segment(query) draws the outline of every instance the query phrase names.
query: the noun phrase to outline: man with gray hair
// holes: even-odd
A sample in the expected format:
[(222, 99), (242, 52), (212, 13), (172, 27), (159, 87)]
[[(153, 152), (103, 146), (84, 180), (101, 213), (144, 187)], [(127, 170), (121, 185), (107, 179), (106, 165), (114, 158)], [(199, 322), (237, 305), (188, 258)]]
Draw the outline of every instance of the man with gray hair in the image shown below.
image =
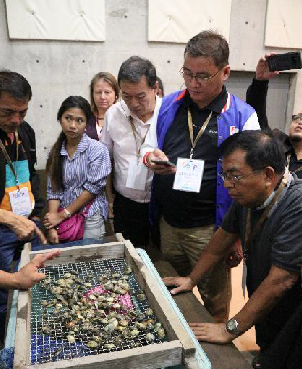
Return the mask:
[(153, 173), (144, 166), (139, 159), (141, 148), (151, 125), (155, 125), (162, 100), (156, 96), (157, 87), (155, 66), (148, 60), (137, 56), (133, 56), (122, 63), (118, 75), (118, 81), (121, 91), (122, 99), (106, 111), (104, 122), (102, 141), (108, 148), (113, 161), (113, 183), (115, 191), (115, 196), (113, 208), (114, 214), (114, 230), (118, 233), (122, 233), (125, 238), (130, 240), (136, 247), (145, 247), (149, 241), (149, 211), (150, 191)]
[[(190, 39), (185, 48), (183, 65), (180, 71), (187, 89), (165, 96), (160, 110), (156, 127), (151, 127), (142, 151), (143, 162), (155, 172), (154, 187), (150, 204), (154, 221), (159, 220), (160, 224), (161, 249), (180, 275), (185, 275), (193, 268), (216, 228), (220, 225), (224, 215), (232, 202), (223, 186), (223, 182), (219, 175), (221, 171), (221, 160), (217, 160), (216, 154), (217, 148), (225, 139), (236, 132), (260, 128), (254, 109), (236, 97), (228, 93), (224, 85), (230, 74), (228, 42), (222, 36), (212, 31), (204, 31)], [(217, 321), (225, 321), (228, 317), (231, 294), (229, 266), (223, 261), (208, 273), (198, 287), (206, 308)], [(164, 165), (156, 164), (155, 161), (167, 161), (168, 157), (174, 166), (168, 163)]]

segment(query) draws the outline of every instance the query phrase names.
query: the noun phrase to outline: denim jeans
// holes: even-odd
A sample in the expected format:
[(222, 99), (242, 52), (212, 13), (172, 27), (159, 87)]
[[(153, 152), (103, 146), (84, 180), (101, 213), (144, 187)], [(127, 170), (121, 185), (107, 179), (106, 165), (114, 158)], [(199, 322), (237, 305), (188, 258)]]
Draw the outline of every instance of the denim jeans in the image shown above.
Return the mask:
[[(3, 225), (0, 225), (0, 270), (7, 272), (11, 272), (13, 260), (17, 261), (16, 262), (16, 266), (13, 270), (17, 270), (20, 259), (21, 252), (25, 243), (29, 241), (21, 241), (17, 238), (16, 234), (7, 227)], [(0, 288), (0, 340), (4, 341), (5, 331), (5, 325), (7, 306), (8, 290)], [(35, 238), (31, 241), (32, 251), (39, 243), (39, 239), (36, 235)], [(40, 229), (41, 222), (35, 222)]]
[(96, 213), (88, 218), (85, 219), (83, 239), (88, 238), (92, 238), (100, 240), (102, 240), (104, 236), (105, 232), (105, 224), (104, 217), (99, 214), (101, 213), (97, 212)]

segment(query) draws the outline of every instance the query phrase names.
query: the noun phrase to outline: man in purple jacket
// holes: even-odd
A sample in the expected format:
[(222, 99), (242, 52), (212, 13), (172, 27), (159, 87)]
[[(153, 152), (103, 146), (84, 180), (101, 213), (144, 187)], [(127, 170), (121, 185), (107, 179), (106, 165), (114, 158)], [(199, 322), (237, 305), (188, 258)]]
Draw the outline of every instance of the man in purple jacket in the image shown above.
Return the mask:
[[(155, 172), (151, 202), (152, 219), (160, 221), (161, 249), (180, 275), (186, 275), (193, 268), (215, 230), (219, 226), (226, 211), (231, 204), (231, 200), (223, 186), (223, 182), (219, 175), (221, 171), (221, 159), (217, 160), (216, 153), (217, 147), (228, 137), (234, 133), (249, 129), (260, 129), (254, 109), (236, 97), (228, 93), (224, 85), (230, 74), (228, 42), (222, 36), (211, 31), (204, 31), (193, 37), (185, 47), (184, 62), (180, 71), (187, 89), (170, 94), (163, 99), (156, 126), (151, 127), (142, 150), (143, 162)], [(205, 306), (217, 322), (227, 321), (231, 295), (229, 266), (222, 261), (203, 280), (198, 286)], [(157, 160), (167, 161), (169, 157), (173, 165), (153, 163)]]

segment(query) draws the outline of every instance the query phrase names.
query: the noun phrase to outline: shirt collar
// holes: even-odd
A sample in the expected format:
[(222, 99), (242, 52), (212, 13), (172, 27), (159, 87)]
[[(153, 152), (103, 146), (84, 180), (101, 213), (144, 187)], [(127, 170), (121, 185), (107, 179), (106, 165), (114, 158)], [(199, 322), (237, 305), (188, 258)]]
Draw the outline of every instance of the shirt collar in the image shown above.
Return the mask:
[(227, 91), (225, 86), (223, 84), (222, 91), (205, 107), (200, 109), (197, 105), (197, 104), (193, 102), (188, 91), (189, 90), (186, 90), (184, 99), (184, 103), (186, 106), (199, 111), (204, 110), (210, 110), (218, 114), (220, 114), (227, 100)]
[[(77, 149), (74, 155), (74, 158), (80, 153), (85, 151), (88, 147), (88, 143), (89, 139), (87, 135), (84, 133), (77, 147)], [(68, 153), (65, 146), (65, 142), (63, 142), (62, 147), (60, 153), (60, 154), (64, 156), (68, 156)]]
[(155, 104), (154, 113), (146, 122), (144, 122), (134, 114), (130, 112), (130, 110), (124, 101), (124, 100), (121, 99), (120, 103), (119, 101), (119, 107), (122, 112), (128, 120), (131, 115), (133, 118), (133, 119), (145, 126), (148, 125), (149, 125), (154, 121), (152, 120), (157, 119), (157, 111), (158, 111), (160, 107), (162, 102), (162, 98), (161, 98), (156, 95), (156, 100)]
[[(275, 194), (278, 189), (280, 184), (283, 179), (283, 175), (282, 178), (281, 178), (273, 192), (269, 195), (262, 205), (261, 205), (257, 207), (256, 206), (256, 210), (262, 210), (266, 208), (271, 202), (273, 199)], [(290, 187), (289, 186), (293, 178), (293, 177), (291, 173), (288, 176), (288, 181), (287, 179), (286, 187)]]

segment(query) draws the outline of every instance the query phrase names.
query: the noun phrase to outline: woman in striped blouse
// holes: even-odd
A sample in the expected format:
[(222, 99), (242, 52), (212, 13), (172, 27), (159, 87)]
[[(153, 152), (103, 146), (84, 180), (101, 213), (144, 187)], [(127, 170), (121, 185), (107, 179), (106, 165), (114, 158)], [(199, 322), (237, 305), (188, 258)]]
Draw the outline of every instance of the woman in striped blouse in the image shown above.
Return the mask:
[[(101, 143), (88, 137), (85, 132), (87, 122), (91, 116), (91, 108), (87, 100), (80, 96), (69, 96), (62, 104), (57, 114), (57, 118), (61, 125), (62, 131), (50, 152), (47, 162), (46, 169), (48, 176), (47, 194), (49, 211), (44, 218), (44, 224), (48, 231), (49, 242), (54, 243), (59, 242), (56, 226), (74, 214), (86, 209), (87, 214), (84, 227), (84, 238), (93, 238), (102, 239), (105, 232), (104, 224), (108, 213), (108, 205), (105, 194), (106, 180), (111, 171), (111, 164), (107, 148)], [(59, 208), (64, 209), (58, 213)]]

